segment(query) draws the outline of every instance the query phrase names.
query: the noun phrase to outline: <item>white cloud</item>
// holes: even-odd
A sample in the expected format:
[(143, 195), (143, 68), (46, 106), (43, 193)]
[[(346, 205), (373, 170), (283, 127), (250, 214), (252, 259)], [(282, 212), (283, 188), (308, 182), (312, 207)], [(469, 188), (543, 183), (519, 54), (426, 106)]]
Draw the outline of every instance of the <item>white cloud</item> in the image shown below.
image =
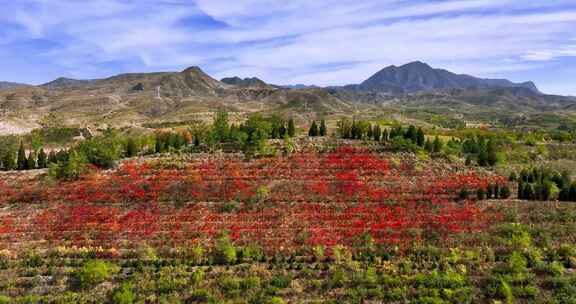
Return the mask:
[[(459, 72), (482, 76), (497, 76), (509, 72), (528, 71), (556, 58), (575, 55), (573, 30), (576, 26), (576, 10), (562, 9), (566, 5), (573, 4), (573, 0), (526, 1), (518, 0), (456, 0), (434, 1), (370, 0), (282, 0), (141, 0), (137, 1), (109, 0), (78, 1), (74, 0), (23, 0), (6, 3), (6, 9), (15, 13), (1, 16), (0, 20), (19, 24), (27, 34), (18, 37), (1, 38), (5, 50), (15, 40), (42, 38), (59, 41), (62, 47), (34, 55), (87, 77), (97, 73), (99, 62), (125, 62), (120, 71), (127, 71), (173, 68), (177, 69), (192, 65), (201, 65), (219, 76), (257, 76), (274, 83), (311, 83), (326, 85), (358, 82), (385, 65), (420, 60)], [(229, 26), (199, 29), (179, 23), (186, 18), (195, 18), (207, 15)]]

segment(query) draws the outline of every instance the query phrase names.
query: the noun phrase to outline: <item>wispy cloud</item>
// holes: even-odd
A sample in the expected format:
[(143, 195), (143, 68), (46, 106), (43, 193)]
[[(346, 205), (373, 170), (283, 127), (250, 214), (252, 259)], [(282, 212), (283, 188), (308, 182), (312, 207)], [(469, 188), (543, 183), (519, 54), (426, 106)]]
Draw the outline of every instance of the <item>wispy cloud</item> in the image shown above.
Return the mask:
[[(78, 1), (74, 0), (23, 0), (4, 3), (4, 10), (12, 13), (0, 15), (0, 61), (16, 57), (28, 67), (40, 64), (47, 73), (27, 74), (30, 69), (0, 71), (0, 79), (40, 82), (57, 72), (84, 78), (100, 77), (122, 72), (182, 69), (191, 65), (199, 65), (216, 76), (258, 76), (275, 83), (310, 83), (328, 85), (358, 82), (386, 65), (421, 60), (459, 72), (488, 77), (511, 77), (515, 80), (538, 80), (544, 70), (551, 72), (559, 61), (576, 67), (576, 51), (573, 30), (576, 26), (576, 5), (573, 0), (528, 1), (518, 0), (290, 0), (286, 1), (264, 0), (141, 0), (137, 1), (113, 0)], [(43, 41), (51, 47), (41, 47), (30, 41)]]

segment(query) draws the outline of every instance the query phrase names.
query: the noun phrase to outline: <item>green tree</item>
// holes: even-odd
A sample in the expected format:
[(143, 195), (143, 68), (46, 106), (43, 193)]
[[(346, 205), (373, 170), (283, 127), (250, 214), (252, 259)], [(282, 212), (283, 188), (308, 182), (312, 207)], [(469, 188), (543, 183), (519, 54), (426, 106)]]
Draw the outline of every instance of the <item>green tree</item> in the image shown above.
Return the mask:
[(416, 144), (421, 147), (424, 147), (426, 139), (425, 136), (424, 132), (421, 127), (417, 130), (416, 137)]
[(47, 168), (47, 156), (43, 148), (41, 148), (38, 154), (38, 168), (42, 169)]
[(319, 136), (322, 136), (323, 137), (327, 135), (327, 127), (325, 121), (326, 120), (321, 120), (321, 122), (319, 130)]
[(288, 122), (287, 132), (290, 137), (294, 137), (296, 133), (296, 130), (294, 120), (291, 118)]
[(130, 137), (127, 141), (126, 143), (125, 150), (125, 156), (128, 157), (133, 157), (137, 155), (138, 151), (138, 149), (136, 141), (134, 138)]
[(511, 194), (511, 191), (508, 185), (504, 185), (500, 188), (500, 191), (499, 195), (500, 199), (506, 199), (510, 198)]
[(49, 152), (48, 156), (47, 165), (55, 163), (58, 161), (56, 153), (53, 149), (52, 151)]
[(380, 125), (376, 124), (373, 129), (373, 136), (375, 141), (380, 141), (382, 136), (382, 133)]
[(35, 152), (33, 151), (31, 151), (28, 156), (26, 162), (26, 169), (30, 170), (35, 169), (36, 169), (37, 163), (37, 157)]
[(68, 159), (64, 161), (59, 160), (56, 164), (51, 164), (49, 168), (49, 176), (50, 176), (58, 180), (71, 180), (78, 179), (87, 169), (87, 161), (85, 157), (81, 154), (74, 150), (69, 153)]
[(308, 135), (311, 137), (314, 137), (318, 136), (319, 132), (318, 127), (316, 123), (316, 121), (312, 121), (312, 123), (309, 129)]
[(26, 153), (25, 150), (23, 142), (21, 142), (20, 145), (18, 152), (17, 159), (17, 169), (20, 170), (25, 170), (27, 165)]
[(488, 167), (489, 166), (494, 166), (496, 165), (498, 161), (496, 148), (495, 144), (491, 141), (489, 141), (486, 151), (487, 153), (487, 159), (486, 159)]
[(218, 142), (223, 142), (227, 140), (228, 140), (230, 128), (229, 123), (228, 113), (224, 111), (221, 111), (217, 112), (214, 119), (213, 128), (213, 136), (215, 141)]
[(381, 140), (385, 142), (387, 142), (389, 139), (389, 134), (388, 129), (384, 129), (382, 133), (382, 135)]
[(16, 169), (15, 154), (15, 152), (10, 150), (8, 150), (8, 152), (7, 150), (3, 156), (2, 163), (2, 165), (4, 170), (8, 171)]

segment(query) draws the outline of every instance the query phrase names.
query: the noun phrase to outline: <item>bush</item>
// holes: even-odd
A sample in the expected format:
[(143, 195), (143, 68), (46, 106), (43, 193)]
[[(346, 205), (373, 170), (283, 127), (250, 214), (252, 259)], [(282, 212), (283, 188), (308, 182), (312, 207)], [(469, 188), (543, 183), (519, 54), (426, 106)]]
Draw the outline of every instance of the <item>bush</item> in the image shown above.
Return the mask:
[(282, 298), (278, 297), (272, 297), (268, 302), (267, 300), (267, 304), (284, 304), (284, 302)]
[(223, 234), (220, 238), (215, 249), (214, 256), (216, 262), (220, 264), (234, 264), (237, 260), (237, 255), (236, 248), (232, 244), (230, 240), (226, 234)]
[(513, 292), (511, 287), (505, 280), (492, 278), (488, 282), (486, 288), (486, 293), (488, 297), (495, 298), (505, 300), (505, 303), (512, 304), (514, 300)]
[(186, 301), (186, 303), (215, 303), (214, 299), (210, 292), (204, 289), (200, 289), (193, 291)]
[(97, 284), (101, 283), (109, 279), (119, 270), (118, 266), (103, 261), (97, 260), (92, 260), (85, 263), (76, 273), (76, 277), (81, 287), (85, 288), (92, 287)]
[(113, 302), (116, 304), (130, 304), (134, 302), (136, 298), (134, 294), (131, 289), (130, 285), (126, 284), (123, 284), (119, 289), (114, 292), (113, 297)]
[(0, 295), (0, 304), (8, 304), (12, 302), (10, 298), (8, 296)]
[(225, 295), (232, 298), (240, 295), (241, 281), (241, 280), (235, 277), (226, 277), (220, 280), (219, 279), (219, 284), (220, 288)]

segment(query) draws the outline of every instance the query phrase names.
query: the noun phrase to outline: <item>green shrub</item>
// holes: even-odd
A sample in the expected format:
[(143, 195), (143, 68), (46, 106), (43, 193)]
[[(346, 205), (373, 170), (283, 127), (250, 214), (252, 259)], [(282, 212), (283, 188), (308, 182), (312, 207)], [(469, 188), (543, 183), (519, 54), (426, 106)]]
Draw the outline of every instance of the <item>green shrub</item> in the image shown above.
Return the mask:
[(285, 275), (279, 274), (275, 276), (270, 280), (269, 285), (275, 287), (282, 289), (287, 288), (289, 287), (293, 279), (291, 275)]
[(0, 304), (8, 304), (12, 302), (11, 298), (7, 296), (1, 295), (0, 296)]
[(166, 267), (163, 267), (158, 274), (159, 276), (156, 282), (157, 288), (159, 292), (164, 294), (168, 294), (183, 288), (188, 284), (186, 278), (181, 278), (177, 268), (170, 266)]
[(232, 298), (236, 297), (240, 295), (241, 281), (239, 278), (233, 277), (225, 277), (219, 280), (219, 284), (220, 288), (224, 294), (228, 297)]
[(541, 263), (536, 266), (535, 271), (540, 274), (554, 276), (561, 276), (565, 271), (564, 265), (558, 262), (555, 262), (551, 263)]
[(237, 260), (237, 254), (236, 249), (231, 242), (227, 234), (223, 234), (218, 241), (214, 253), (214, 257), (216, 262), (220, 264), (234, 264)]
[(245, 291), (251, 291), (259, 289), (261, 285), (261, 281), (259, 277), (255, 276), (250, 276), (250, 277), (243, 279), (240, 284), (242, 289)]
[(345, 286), (347, 280), (347, 276), (345, 271), (339, 267), (331, 270), (329, 279), (328, 280), (328, 288), (340, 288)]
[(495, 298), (505, 300), (506, 303), (509, 304), (513, 303), (514, 298), (512, 289), (508, 282), (504, 280), (496, 278), (490, 278), (487, 283), (485, 289), (486, 295), (491, 298)]
[(123, 284), (120, 288), (115, 291), (113, 295), (113, 302), (116, 304), (130, 304), (134, 302), (136, 298), (134, 294), (131, 289), (131, 286), (128, 284)]
[(527, 286), (522, 286), (514, 287), (513, 289), (513, 293), (516, 297), (523, 298), (536, 299), (539, 293), (539, 289), (535, 286), (529, 285)]
[(271, 299), (267, 301), (267, 304), (284, 304), (284, 302), (282, 298), (278, 297), (272, 297)]
[(92, 260), (85, 263), (81, 268), (77, 270), (76, 275), (77, 280), (81, 287), (85, 288), (92, 287), (97, 284), (101, 283), (109, 279), (119, 270), (118, 266), (103, 261), (97, 260)]
[(215, 303), (214, 297), (210, 294), (210, 292), (204, 289), (198, 289), (194, 291), (193, 291), (186, 301), (186, 303)]

